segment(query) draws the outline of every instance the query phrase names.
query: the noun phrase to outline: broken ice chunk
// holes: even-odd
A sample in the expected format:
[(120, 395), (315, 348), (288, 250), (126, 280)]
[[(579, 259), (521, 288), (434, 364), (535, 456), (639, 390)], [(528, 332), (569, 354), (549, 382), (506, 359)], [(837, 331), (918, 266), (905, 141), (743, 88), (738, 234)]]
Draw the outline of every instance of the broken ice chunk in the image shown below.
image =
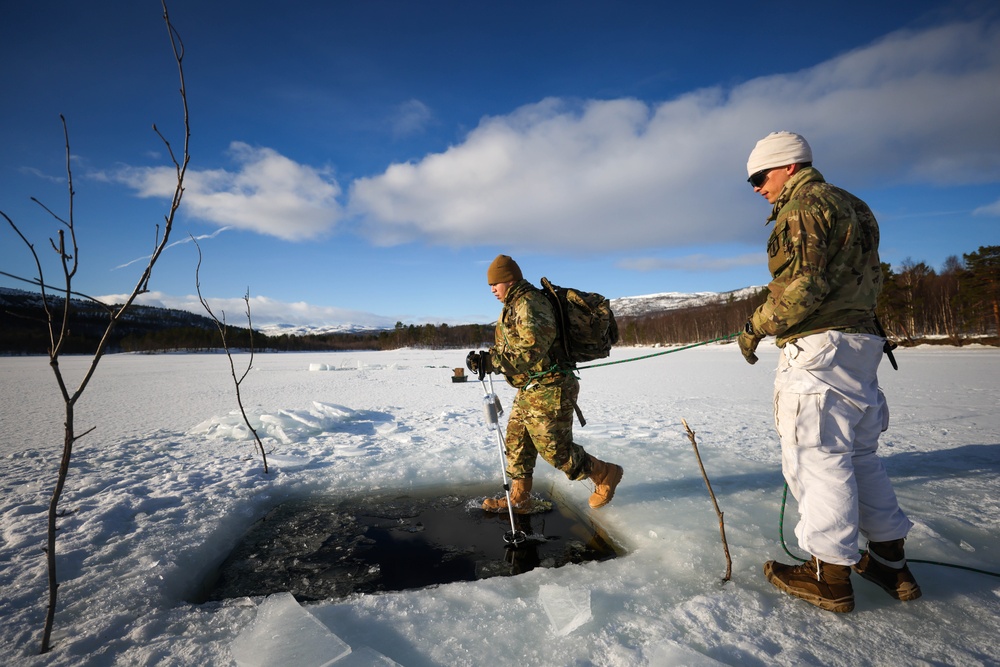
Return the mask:
[(547, 615), (554, 632), (559, 636), (567, 635), (591, 619), (590, 591), (563, 587), (556, 584), (544, 584), (539, 587), (539, 599)]
[(691, 648), (669, 640), (664, 641), (651, 647), (647, 652), (649, 656), (649, 664), (666, 665), (683, 665), (687, 667), (723, 667), (724, 664)]
[(336, 667), (401, 667), (398, 663), (369, 647), (365, 646), (355, 650), (348, 656), (340, 660), (336, 663)]
[(298, 667), (324, 667), (331, 665), (351, 652), (351, 648), (297, 602), (291, 593), (280, 593), (268, 596), (258, 608), (255, 620), (236, 637), (231, 646), (231, 652), (239, 667), (271, 667), (275, 665), (294, 665)]

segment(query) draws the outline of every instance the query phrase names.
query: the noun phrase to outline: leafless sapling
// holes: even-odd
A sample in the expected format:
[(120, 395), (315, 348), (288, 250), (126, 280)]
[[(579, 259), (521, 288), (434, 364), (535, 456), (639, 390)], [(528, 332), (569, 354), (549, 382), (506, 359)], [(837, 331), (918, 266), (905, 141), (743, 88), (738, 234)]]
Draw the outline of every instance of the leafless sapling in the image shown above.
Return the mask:
[(261, 455), (265, 474), (269, 473), (266, 451), (257, 431), (252, 425), (248, 417), (242, 401), (241, 390), (242, 383), (252, 368), (254, 355), (253, 331), (249, 295), (249, 289), (244, 296), (249, 333), (249, 359), (245, 370), (238, 377), (228, 338), (228, 328), (225, 317), (225, 312), (221, 310), (221, 319), (217, 317), (206, 300), (202, 295), (200, 285), (200, 270), (202, 259), (201, 247), (192, 235), (192, 240), (198, 249), (198, 263), (196, 269), (196, 288), (200, 303), (215, 323), (220, 334), (224, 350), (228, 358), (231, 374), (235, 388), (237, 403), (245, 424), (254, 438), (257, 449)]
[(724, 528), (723, 514), (720, 509), (700, 455), (694, 433), (688, 425), (685, 419), (681, 419), (682, 423), (693, 446), (698, 464), (712, 501), (713, 506), (718, 518), (721, 538), (727, 565), (725, 574), (722, 580), (724, 582), (731, 580), (732, 563)]
[[(35, 262), (37, 278), (14, 277), (40, 288), (49, 337), (48, 358), (64, 403), (64, 426), (63, 449), (55, 487), (49, 504), (47, 531), (48, 604), (42, 635), (40, 653), (47, 653), (51, 648), (51, 637), (57, 605), (58, 580), (56, 566), (57, 519), (61, 516), (59, 506), (68, 475), (74, 444), (97, 427), (77, 433), (74, 415), (75, 406), (89, 384), (108, 346), (115, 328), (139, 295), (147, 292), (153, 268), (169, 241), (175, 216), (181, 202), (189, 159), (190, 129), (183, 63), (184, 49), (182, 42), (168, 15), (166, 3), (162, 0), (163, 18), (179, 73), (184, 135), (182, 152), (179, 156), (161, 132), (153, 125), (154, 131), (166, 147), (176, 172), (176, 185), (162, 229), (157, 224), (153, 251), (144, 270), (124, 303), (105, 307), (108, 317), (107, 325), (82, 379), (74, 389), (67, 382), (60, 368), (60, 358), (69, 335), (69, 320), (73, 296), (82, 296), (98, 304), (98, 300), (74, 291), (73, 284), (79, 265), (79, 250), (74, 212), (74, 191), (68, 126), (64, 117), (60, 115), (64, 132), (68, 191), (68, 214), (64, 217), (57, 215), (36, 199), (31, 198), (58, 223), (57, 237), (49, 239), (62, 273), (62, 284), (53, 288), (46, 281), (41, 257), (35, 247), (12, 219), (0, 210), (0, 214), (24, 243)], [(62, 296), (61, 304), (54, 296), (57, 292)]]

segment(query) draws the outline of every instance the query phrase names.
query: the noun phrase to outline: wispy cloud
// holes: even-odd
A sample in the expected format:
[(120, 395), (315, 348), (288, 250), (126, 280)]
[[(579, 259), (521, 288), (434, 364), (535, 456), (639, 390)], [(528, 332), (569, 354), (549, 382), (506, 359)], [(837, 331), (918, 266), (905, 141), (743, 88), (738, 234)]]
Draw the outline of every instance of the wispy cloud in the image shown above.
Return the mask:
[(21, 167), (17, 170), (21, 173), (33, 176), (54, 183), (66, 183), (66, 176), (53, 176), (33, 167)]
[[(164, 250), (168, 250), (176, 246), (188, 243), (192, 241), (198, 241), (212, 239), (216, 238), (219, 234), (233, 228), (227, 226), (221, 228), (210, 234), (201, 235), (196, 237), (188, 236), (167, 245)], [(151, 255), (140, 257), (115, 267), (112, 270), (122, 269), (138, 262), (145, 262), (149, 260)]]
[(980, 216), (1000, 216), (1000, 199), (991, 204), (985, 205), (977, 208), (973, 210), (973, 215)]
[(392, 131), (394, 136), (398, 138), (418, 134), (424, 131), (427, 125), (432, 120), (433, 115), (429, 107), (419, 100), (411, 99), (400, 105), (392, 119)]
[[(230, 155), (240, 168), (236, 171), (216, 170), (192, 170), (187, 172), (182, 206), (189, 215), (208, 222), (294, 241), (313, 239), (328, 233), (342, 219), (342, 211), (337, 199), (341, 190), (331, 171), (300, 164), (269, 148), (253, 147), (240, 141), (230, 144)], [(104, 176), (134, 188), (140, 197), (172, 197), (176, 183), (176, 173), (172, 167), (125, 167)]]
[(392, 164), (381, 174), (353, 182), (348, 207), (363, 220), (363, 230), (379, 245), (418, 241), (457, 246), (499, 242), (513, 250), (624, 249), (751, 241), (767, 214), (746, 186), (745, 161), (757, 138), (783, 128), (803, 133), (813, 145), (817, 166), (837, 184), (852, 188), (909, 183), (961, 184), (1000, 181), (1000, 133), (996, 132), (996, 114), (1000, 101), (1000, 26), (985, 21), (953, 24), (921, 31), (901, 31), (806, 70), (755, 79), (733, 87), (702, 89), (656, 105), (633, 99), (575, 101), (549, 98), (506, 115), (486, 118), (458, 144), (414, 162)]

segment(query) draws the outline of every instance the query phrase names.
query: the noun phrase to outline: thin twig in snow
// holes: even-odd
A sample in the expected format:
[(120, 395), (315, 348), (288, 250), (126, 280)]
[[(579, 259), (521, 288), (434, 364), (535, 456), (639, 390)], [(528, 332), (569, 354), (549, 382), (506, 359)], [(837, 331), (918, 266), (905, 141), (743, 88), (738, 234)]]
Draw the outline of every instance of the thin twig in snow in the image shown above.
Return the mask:
[(693, 446), (698, 463), (704, 480), (707, 487), (716, 513), (718, 517), (720, 533), (723, 547), (727, 564), (725, 575), (722, 580), (724, 582), (731, 580), (732, 563), (726, 538), (723, 518), (723, 514), (720, 509), (710, 482), (705, 470), (698, 448), (694, 433), (687, 424), (686, 420), (682, 418), (681, 422), (684, 426), (688, 435), (689, 439)]

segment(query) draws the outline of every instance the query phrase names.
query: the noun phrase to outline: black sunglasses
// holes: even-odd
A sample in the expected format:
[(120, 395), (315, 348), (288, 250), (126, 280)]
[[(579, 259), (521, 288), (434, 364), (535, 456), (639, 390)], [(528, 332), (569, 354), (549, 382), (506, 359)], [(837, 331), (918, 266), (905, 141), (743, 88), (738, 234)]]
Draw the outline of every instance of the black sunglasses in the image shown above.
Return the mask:
[(766, 180), (769, 173), (773, 168), (767, 168), (754, 173), (747, 180), (754, 189), (762, 187)]

